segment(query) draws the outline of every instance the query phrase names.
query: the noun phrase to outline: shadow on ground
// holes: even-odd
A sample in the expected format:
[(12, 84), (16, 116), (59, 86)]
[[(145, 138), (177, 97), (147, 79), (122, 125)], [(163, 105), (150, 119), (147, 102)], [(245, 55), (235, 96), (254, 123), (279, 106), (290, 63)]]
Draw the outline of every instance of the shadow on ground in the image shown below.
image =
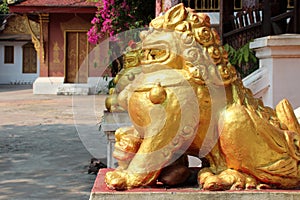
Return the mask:
[(19, 90), (17, 91), (32, 89), (33, 86), (29, 84), (27, 85), (12, 85), (0, 84), (0, 92), (5, 92), (14, 91)]
[[(65, 200), (63, 199), (81, 200), (88, 199), (95, 179), (95, 175), (88, 174), (88, 166), (92, 156), (84, 147), (78, 135), (74, 125), (58, 124), (51, 124), (47, 125), (24, 126), (10, 125), (0, 125), (0, 199), (11, 200), (54, 199)], [(106, 161), (105, 157), (102, 161)]]

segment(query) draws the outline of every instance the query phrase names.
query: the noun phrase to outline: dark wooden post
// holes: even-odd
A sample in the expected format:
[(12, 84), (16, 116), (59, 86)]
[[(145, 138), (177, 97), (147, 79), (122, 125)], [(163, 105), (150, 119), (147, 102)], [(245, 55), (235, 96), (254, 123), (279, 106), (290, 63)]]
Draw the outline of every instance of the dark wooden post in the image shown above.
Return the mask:
[(294, 3), (294, 32), (300, 34), (300, 0), (295, 0)]
[(263, 32), (263, 36), (271, 35), (272, 29), (271, 19), (271, 15), (270, 0), (264, 0), (263, 3), (263, 30), (262, 30)]
[(48, 77), (49, 73), (49, 50), (49, 14), (47, 13), (41, 13), (43, 14), (39, 14), (40, 26), (40, 50), (39, 54), (40, 53), (39, 57), (41, 62), (40, 63), (40, 76), (43, 77)]
[(224, 33), (228, 32), (232, 30), (233, 30), (232, 24), (231, 24), (230, 20), (232, 15), (234, 15), (234, 4), (230, 1), (220, 0), (220, 10), (219, 27), (219, 33), (221, 38), (222, 44), (223, 42), (223, 37)]

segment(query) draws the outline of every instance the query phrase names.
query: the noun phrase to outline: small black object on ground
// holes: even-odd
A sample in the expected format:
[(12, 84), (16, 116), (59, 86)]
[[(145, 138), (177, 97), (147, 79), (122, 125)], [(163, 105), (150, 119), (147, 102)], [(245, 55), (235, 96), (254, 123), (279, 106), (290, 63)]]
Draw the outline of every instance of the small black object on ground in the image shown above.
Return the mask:
[(91, 174), (96, 174), (94, 175), (98, 174), (99, 170), (102, 168), (107, 168), (107, 164), (106, 166), (105, 164), (101, 162), (101, 160), (96, 158), (92, 158), (90, 162), (89, 168), (88, 169), (88, 173)]

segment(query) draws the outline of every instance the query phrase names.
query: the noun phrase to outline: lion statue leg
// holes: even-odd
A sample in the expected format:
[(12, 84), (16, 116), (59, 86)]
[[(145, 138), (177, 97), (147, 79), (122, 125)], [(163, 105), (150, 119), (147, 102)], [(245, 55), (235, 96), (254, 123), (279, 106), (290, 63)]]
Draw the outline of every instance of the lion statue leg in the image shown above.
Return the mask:
[(220, 149), (219, 154), (225, 158), (227, 168), (220, 173), (212, 171), (208, 168), (201, 170), (198, 177), (199, 184), (205, 189), (210, 190), (257, 188), (263, 187), (267, 185), (271, 187), (292, 188), (298, 186), (300, 179), (299, 173), (300, 173), (298, 164), (300, 159), (300, 144), (299, 146), (300, 137), (298, 133), (287, 130), (282, 130), (273, 126), (266, 120), (260, 118), (255, 112), (237, 104), (233, 104), (224, 111), (220, 118), (219, 125), (219, 141), (218, 145)]
[(118, 162), (118, 169), (127, 169), (128, 166), (134, 156), (138, 150), (142, 141), (141, 137), (140, 136), (136, 130), (132, 127), (123, 127), (118, 129), (115, 133), (115, 146), (113, 154), (113, 156)]
[[(128, 95), (127, 105), (129, 114), (133, 123), (135, 130), (129, 130), (122, 134), (117, 133), (117, 135), (131, 135), (129, 136), (122, 136), (116, 144), (117, 150), (124, 151), (127, 147), (134, 150), (125, 156), (123, 156), (125, 162), (122, 163), (123, 167), (119, 168), (112, 172), (107, 172), (105, 181), (108, 187), (114, 189), (121, 190), (136, 187), (147, 186), (156, 183), (162, 169), (174, 163), (188, 148), (193, 141), (199, 121), (199, 113), (194, 111), (198, 109), (196, 102), (191, 102), (191, 98), (187, 98), (186, 93), (190, 93), (191, 87), (177, 89), (160, 86), (160, 84), (158, 84), (149, 89), (134, 91)], [(138, 135), (139, 139), (131, 144), (131, 140), (126, 141), (126, 137), (132, 138), (132, 135)], [(131, 131), (136, 132), (137, 130), (138, 134), (130, 134)], [(121, 147), (122, 141), (126, 143)], [(117, 160), (122, 161), (122, 156)], [(172, 91), (176, 90), (176, 94)], [(128, 146), (136, 146), (133, 148)], [(178, 154), (178, 156), (173, 156)]]

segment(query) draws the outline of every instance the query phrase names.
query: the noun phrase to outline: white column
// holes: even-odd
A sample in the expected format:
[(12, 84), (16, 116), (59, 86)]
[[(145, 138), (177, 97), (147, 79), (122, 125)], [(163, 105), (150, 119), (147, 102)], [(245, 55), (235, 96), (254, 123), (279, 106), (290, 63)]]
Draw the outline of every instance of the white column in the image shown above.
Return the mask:
[(256, 39), (250, 44), (250, 48), (254, 49), (259, 60), (260, 64), (260, 70), (267, 72), (263, 73), (264, 79), (267, 83), (269, 87), (266, 92), (262, 93), (262, 98), (265, 104), (269, 106), (274, 108), (281, 99), (286, 98), (290, 101), (294, 108), (300, 107), (300, 34), (282, 34), (284, 35), (269, 36)]

